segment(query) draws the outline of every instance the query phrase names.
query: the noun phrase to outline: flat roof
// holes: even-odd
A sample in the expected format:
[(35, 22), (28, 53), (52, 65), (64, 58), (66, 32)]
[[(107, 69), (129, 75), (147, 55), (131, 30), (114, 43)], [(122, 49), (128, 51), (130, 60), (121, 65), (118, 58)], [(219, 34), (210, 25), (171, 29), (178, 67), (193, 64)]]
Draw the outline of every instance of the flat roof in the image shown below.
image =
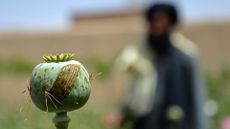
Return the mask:
[(78, 14), (76, 13), (72, 15), (72, 19), (73, 21), (82, 20), (98, 19), (104, 19), (118, 17), (123, 17), (132, 16), (141, 15), (143, 11), (140, 9), (126, 9), (124, 10), (117, 10), (102, 12), (98, 12), (82, 13)]

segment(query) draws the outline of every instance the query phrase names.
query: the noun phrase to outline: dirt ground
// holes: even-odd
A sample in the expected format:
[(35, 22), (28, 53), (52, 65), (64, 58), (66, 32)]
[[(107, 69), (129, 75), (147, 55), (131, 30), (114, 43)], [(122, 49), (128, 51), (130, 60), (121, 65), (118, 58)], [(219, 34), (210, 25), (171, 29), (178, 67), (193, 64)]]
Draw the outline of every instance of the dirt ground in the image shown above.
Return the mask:
[[(70, 52), (75, 53), (77, 58), (83, 58), (91, 56), (98, 56), (102, 58), (110, 58), (115, 56), (126, 44), (133, 43), (137, 43), (142, 41), (143, 37), (142, 38), (143, 32), (141, 31), (133, 33), (109, 33), (95, 34), (81, 35), (73, 31), (67, 31), (63, 32), (48, 32), (44, 33), (40, 32), (22, 33), (8, 34), (0, 33), (0, 58), (19, 57), (23, 57), (29, 60), (35, 61), (39, 62), (42, 55), (52, 53)], [(191, 25), (187, 25), (179, 30), (187, 37), (193, 41), (198, 45), (200, 49), (201, 61), (204, 67), (209, 70), (216, 69), (230, 62), (230, 58), (228, 58), (230, 45), (230, 35), (229, 37), (230, 29), (230, 22), (225, 22), (221, 23), (203, 23)]]
[[(30, 33), (0, 34), (0, 58), (4, 59), (12, 57), (21, 57), (32, 61), (38, 63), (42, 61), (41, 56), (48, 53), (60, 53), (65, 52), (76, 53), (76, 59), (84, 60), (89, 57), (95, 56), (103, 58), (108, 60), (114, 57), (126, 44), (133, 43), (139, 43), (142, 39), (142, 33), (126, 34), (128, 33), (120, 34), (115, 34), (87, 35), (79, 35), (71, 31), (65, 32), (37, 33), (36, 32)], [(217, 70), (224, 65), (228, 65), (230, 61), (229, 55), (230, 53), (229, 49), (230, 47), (229, 40), (230, 42), (230, 22), (226, 22), (222, 23), (218, 23), (200, 24), (186, 26), (180, 30), (186, 36), (197, 44), (200, 48), (201, 62), (205, 70)], [(29, 77), (7, 76), (2, 75), (0, 78), (0, 99), (7, 100), (15, 100), (21, 101), (21, 92), (26, 85)], [(122, 94), (122, 90), (126, 88), (122, 85), (125, 80), (120, 77), (116, 75), (110, 75), (105, 81), (101, 82), (96, 81), (93, 88), (93, 92), (92, 96), (94, 96), (97, 98), (102, 98), (106, 99), (115, 97), (119, 98), (120, 94)], [(113, 94), (109, 93), (113, 90)]]

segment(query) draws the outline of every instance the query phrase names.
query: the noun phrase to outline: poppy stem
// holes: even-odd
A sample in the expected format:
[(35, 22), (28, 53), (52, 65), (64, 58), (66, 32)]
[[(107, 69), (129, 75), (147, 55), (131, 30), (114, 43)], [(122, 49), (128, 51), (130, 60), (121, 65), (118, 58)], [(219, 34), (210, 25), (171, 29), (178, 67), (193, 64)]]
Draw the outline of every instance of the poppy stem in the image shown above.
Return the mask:
[(56, 112), (55, 118), (54, 116), (53, 120), (54, 125), (55, 123), (56, 129), (67, 129), (70, 121), (70, 119), (67, 115), (67, 112), (59, 112), (57, 114)]

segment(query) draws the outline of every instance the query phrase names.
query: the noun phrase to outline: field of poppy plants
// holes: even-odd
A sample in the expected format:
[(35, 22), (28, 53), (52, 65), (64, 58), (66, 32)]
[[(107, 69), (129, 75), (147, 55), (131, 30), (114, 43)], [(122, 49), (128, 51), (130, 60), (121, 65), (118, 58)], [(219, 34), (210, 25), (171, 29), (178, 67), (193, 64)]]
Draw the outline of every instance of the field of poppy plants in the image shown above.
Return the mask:
[[(21, 62), (14, 59), (5, 61), (5, 64), (11, 64), (8, 69), (3, 64), (0, 68), (5, 69), (0, 73), (1, 81), (1, 85), (4, 85), (6, 87), (1, 87), (0, 102), (1, 100), (0, 111), (0, 129), (16, 129), (18, 128), (23, 129), (35, 128), (33, 129), (55, 128), (52, 122), (52, 119), (55, 113), (49, 113), (43, 112), (36, 108), (32, 102), (28, 93), (23, 91), (28, 84), (28, 79), (35, 64), (28, 61)], [(112, 110), (119, 100), (120, 97), (115, 96), (110, 94), (111, 87), (107, 87), (108, 82), (114, 79), (112, 73), (108, 72), (104, 77), (100, 78), (100, 77), (92, 82), (92, 95), (91, 95), (88, 103), (82, 109), (68, 113), (71, 119), (69, 129), (73, 128), (90, 129), (100, 129), (107, 128), (103, 121), (105, 114)], [(229, 100), (230, 96), (230, 69), (226, 67), (220, 69), (218, 73), (206, 72), (206, 81), (208, 85), (209, 93), (210, 98), (216, 102), (218, 106), (218, 110), (216, 114), (213, 118), (213, 129), (219, 129), (222, 121), (229, 116), (230, 108), (230, 104)], [(104, 71), (111, 71), (106, 68), (107, 64), (103, 64), (100, 69), (107, 69)], [(98, 62), (102, 62), (98, 60), (94, 62), (96, 66)], [(94, 69), (91, 71), (96, 71), (101, 70), (99, 69)], [(128, 124), (123, 128), (129, 128)], [(119, 92), (123, 90), (121, 87), (119, 90)], [(86, 61), (87, 67), (88, 65)], [(20, 68), (16, 67), (20, 66)]]

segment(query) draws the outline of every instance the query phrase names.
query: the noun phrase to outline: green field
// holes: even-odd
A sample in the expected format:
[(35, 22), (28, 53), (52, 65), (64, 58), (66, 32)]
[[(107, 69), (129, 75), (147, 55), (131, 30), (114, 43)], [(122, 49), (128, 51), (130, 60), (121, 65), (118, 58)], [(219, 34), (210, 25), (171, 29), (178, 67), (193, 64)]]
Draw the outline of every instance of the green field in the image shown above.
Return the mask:
[[(46, 129), (50, 129), (55, 128), (52, 122), (52, 118), (54, 114), (43, 112), (39, 110), (31, 103), (28, 95), (21, 93), (24, 87), (26, 87), (26, 82), (33, 67), (35, 63), (18, 58), (11, 58), (8, 60), (2, 60), (0, 67), (0, 74), (2, 85), (1, 89), (0, 110), (0, 129)], [(69, 129), (107, 129), (103, 121), (105, 114), (112, 110), (116, 105), (119, 101), (120, 96), (125, 88), (120, 87), (124, 87), (123, 83), (117, 83), (119, 78), (115, 79), (113, 74), (110, 69), (111, 61), (103, 60), (99, 58), (90, 58), (89, 57), (90, 61), (85, 60), (86, 66), (91, 67), (93, 71), (97, 72), (99, 71), (103, 71), (104, 75), (100, 77), (93, 82), (93, 89), (91, 97), (89, 101), (83, 109), (68, 113), (72, 120), (69, 126)], [(216, 101), (219, 107), (217, 114), (213, 118), (213, 129), (219, 129), (219, 127), (221, 120), (229, 115), (230, 111), (230, 104), (229, 100), (230, 96), (230, 69), (227, 67), (223, 67), (217, 72), (206, 72), (206, 80), (208, 85), (209, 93), (210, 98)], [(128, 129), (130, 125), (126, 125), (124, 128)], [(113, 85), (110, 85), (111, 81), (115, 81)], [(113, 87), (117, 85), (120, 86)]]

